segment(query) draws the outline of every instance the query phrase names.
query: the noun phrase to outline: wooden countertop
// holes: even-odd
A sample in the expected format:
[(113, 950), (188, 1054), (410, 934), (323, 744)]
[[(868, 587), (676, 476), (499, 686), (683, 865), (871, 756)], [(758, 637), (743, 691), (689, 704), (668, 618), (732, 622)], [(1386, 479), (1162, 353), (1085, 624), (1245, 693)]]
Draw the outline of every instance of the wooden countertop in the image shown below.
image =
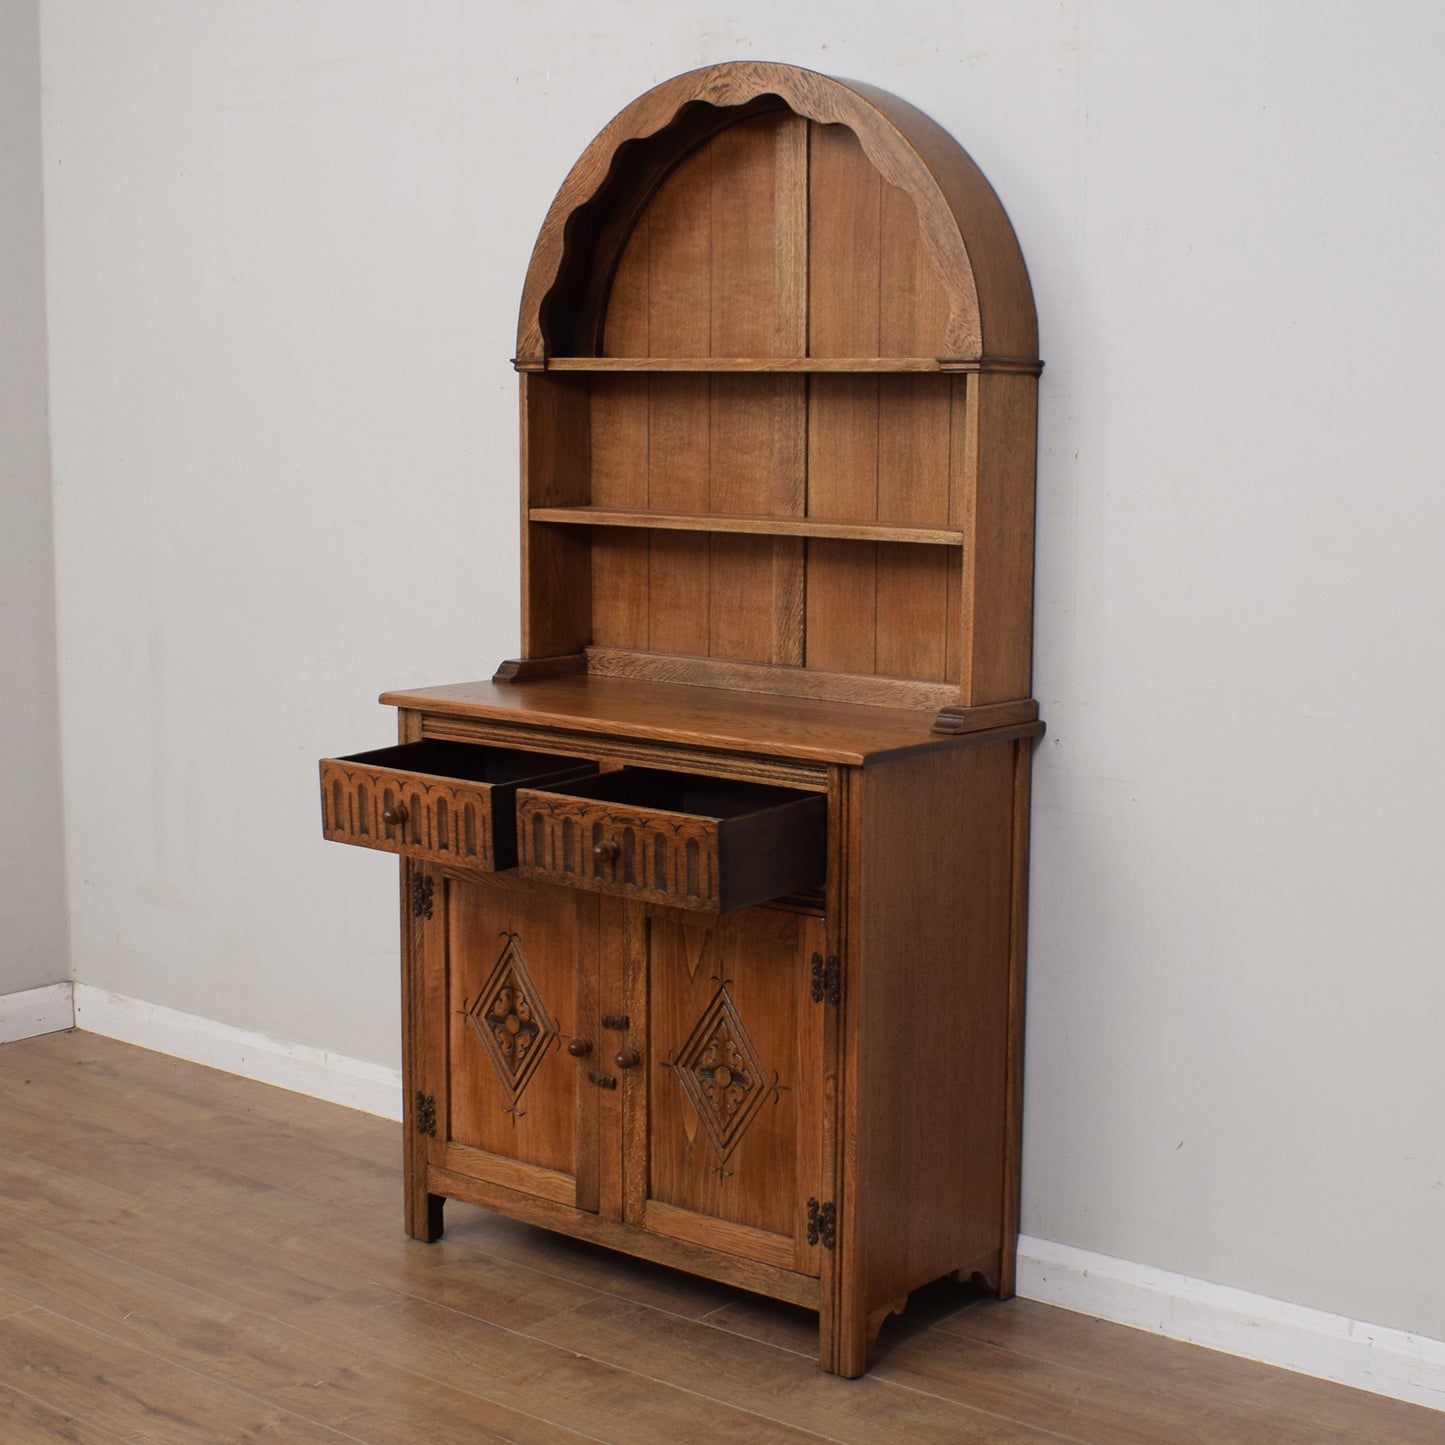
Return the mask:
[[(552, 727), (581, 734), (610, 734), (695, 747), (726, 749), (824, 763), (857, 764), (921, 747), (948, 746), (968, 739), (933, 734), (934, 711), (870, 706), (673, 683), (581, 675), (520, 682), (480, 681), (382, 693), (380, 703), (430, 714)], [(994, 731), (1043, 731), (1035, 722), (1037, 706), (1027, 701), (989, 710)]]

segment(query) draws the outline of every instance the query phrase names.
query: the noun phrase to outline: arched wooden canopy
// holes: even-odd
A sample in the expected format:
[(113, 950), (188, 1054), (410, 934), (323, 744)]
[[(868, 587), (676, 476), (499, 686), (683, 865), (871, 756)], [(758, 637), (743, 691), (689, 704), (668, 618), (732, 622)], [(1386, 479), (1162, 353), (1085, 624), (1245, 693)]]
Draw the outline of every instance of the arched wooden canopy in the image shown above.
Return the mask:
[(1030, 284), (1014, 232), (999, 200), (978, 167), (944, 130), (909, 104), (872, 86), (832, 78), (787, 64), (734, 62), (706, 67), (666, 81), (629, 104), (589, 145), (564, 181), (543, 223), (527, 273), (519, 319), (516, 363), (521, 370), (544, 370), (550, 357), (601, 355), (609, 290), (632, 231), (663, 183), (698, 148), (734, 125), (769, 112), (787, 111), (817, 124), (847, 126), (878, 175), (914, 203), (922, 252), (946, 294), (946, 317), (933, 352), (943, 369), (1037, 369), (1037, 324)]

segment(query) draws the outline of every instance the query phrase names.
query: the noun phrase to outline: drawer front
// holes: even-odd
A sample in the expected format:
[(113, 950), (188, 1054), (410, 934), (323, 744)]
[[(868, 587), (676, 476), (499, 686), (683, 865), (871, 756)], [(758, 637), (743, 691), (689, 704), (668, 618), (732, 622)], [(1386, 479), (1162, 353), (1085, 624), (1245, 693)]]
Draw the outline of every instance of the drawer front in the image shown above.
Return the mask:
[(320, 762), (323, 834), (327, 839), (414, 857), (473, 871), (502, 871), (516, 866), (516, 791), (523, 781), (557, 781), (596, 773), (596, 764), (575, 759), (496, 748), (423, 741)]
[(327, 839), (482, 870), (512, 867), (515, 856), (497, 858), (493, 834), (491, 789), (488, 785), (422, 777), (404, 772), (327, 759), (321, 763), (323, 833)]
[(825, 867), (826, 800), (823, 796), (737, 785), (730, 799), (727, 784), (707, 783), (714, 796), (657, 807), (657, 775), (624, 769), (573, 784), (521, 788), (517, 794), (518, 860), (522, 873), (668, 906), (721, 914), (794, 892), (823, 886)]
[(521, 871), (601, 891), (621, 893), (644, 900), (716, 913), (720, 910), (717, 820), (664, 814), (525, 789), (518, 794), (518, 860)]

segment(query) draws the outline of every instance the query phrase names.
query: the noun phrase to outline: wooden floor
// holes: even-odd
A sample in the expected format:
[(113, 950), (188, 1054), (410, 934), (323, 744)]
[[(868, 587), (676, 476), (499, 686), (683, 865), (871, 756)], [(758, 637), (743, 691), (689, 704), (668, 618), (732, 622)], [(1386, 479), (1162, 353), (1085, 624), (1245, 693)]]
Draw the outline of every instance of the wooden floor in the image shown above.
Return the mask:
[(399, 1126), (93, 1036), (74, 1032), (0, 1045), (0, 1442), (371, 1442), (382, 1445), (598, 1440), (610, 1442), (1033, 1442), (1431, 1442), (1445, 1441), (1445, 1416), (1020, 1300), (1002, 1304), (938, 1286), (886, 1327), (873, 1372), (851, 1383), (818, 1372), (813, 1319), (803, 1312), (450, 1204), (446, 1239), (428, 1247), (402, 1237)]

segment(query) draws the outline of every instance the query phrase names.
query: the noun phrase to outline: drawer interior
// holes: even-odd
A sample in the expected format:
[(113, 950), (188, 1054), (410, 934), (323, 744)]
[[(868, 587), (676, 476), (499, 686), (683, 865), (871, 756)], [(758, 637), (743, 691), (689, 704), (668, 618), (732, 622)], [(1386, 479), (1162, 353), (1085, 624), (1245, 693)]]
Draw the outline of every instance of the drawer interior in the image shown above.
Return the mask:
[(579, 758), (470, 743), (426, 739), (345, 756), (341, 761), (426, 776), (461, 780), (491, 786), (515, 784), (597, 766)]
[(687, 773), (628, 767), (566, 782), (546, 785), (544, 791), (568, 796), (616, 802), (647, 809), (721, 820), (740, 818), (798, 800), (820, 796), (801, 790)]

